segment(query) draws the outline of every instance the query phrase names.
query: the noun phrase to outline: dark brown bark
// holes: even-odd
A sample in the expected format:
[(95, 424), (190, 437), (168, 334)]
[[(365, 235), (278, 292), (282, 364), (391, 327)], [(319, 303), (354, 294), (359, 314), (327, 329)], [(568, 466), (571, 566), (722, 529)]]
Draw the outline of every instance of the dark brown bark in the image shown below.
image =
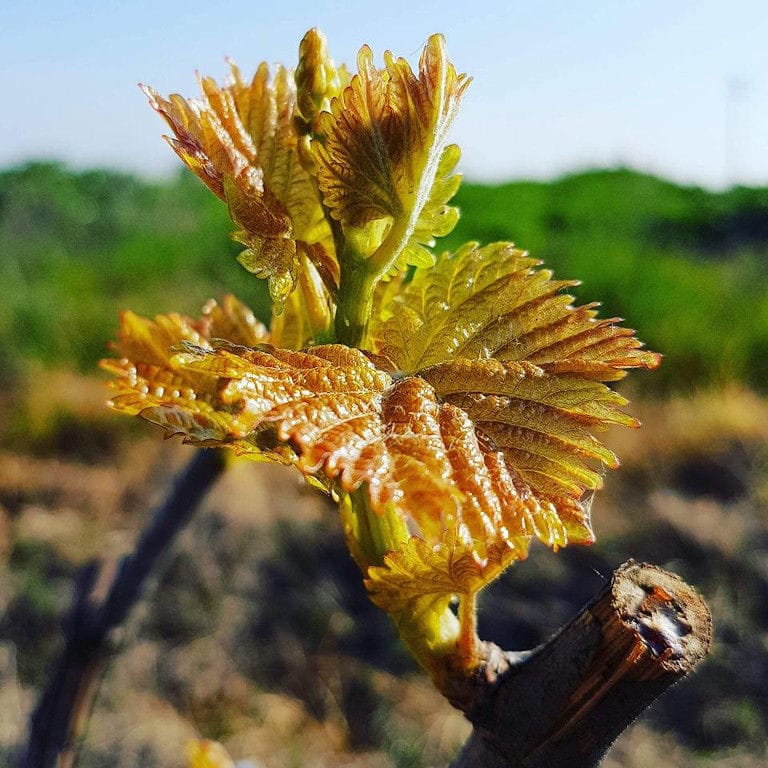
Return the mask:
[(219, 451), (201, 450), (177, 479), (172, 491), (164, 503), (153, 513), (151, 522), (140, 538), (133, 553), (122, 560), (118, 568), (111, 570), (94, 562), (84, 568), (76, 586), (74, 604), (64, 623), (65, 645), (51, 672), (49, 682), (31, 718), (27, 746), (20, 763), (21, 768), (63, 768), (72, 764), (72, 748), (86, 720), (94, 692), (97, 688), (112, 631), (121, 625), (141, 595), (149, 577), (175, 537), (188, 521), (204, 496), (223, 470), (225, 461)]
[(457, 688), (454, 701), (474, 724), (474, 731), (454, 764), (454, 768), (589, 768), (596, 767), (618, 735), (665, 690), (693, 670), (709, 651), (712, 631), (710, 613), (702, 599), (679, 578), (654, 566), (629, 562), (620, 567), (604, 590), (552, 639), (530, 654), (514, 656), (489, 646), (485, 668), (470, 684)]

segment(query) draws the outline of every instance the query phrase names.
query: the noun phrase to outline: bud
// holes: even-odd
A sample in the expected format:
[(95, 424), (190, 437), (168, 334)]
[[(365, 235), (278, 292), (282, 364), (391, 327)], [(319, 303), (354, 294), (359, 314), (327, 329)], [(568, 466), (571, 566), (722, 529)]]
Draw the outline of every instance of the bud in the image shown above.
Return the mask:
[(297, 109), (307, 126), (311, 126), (315, 116), (318, 112), (329, 109), (331, 99), (341, 91), (342, 85), (341, 79), (333, 61), (329, 58), (326, 38), (316, 27), (306, 33), (299, 46), (299, 61), (295, 74), (295, 80), (297, 88)]

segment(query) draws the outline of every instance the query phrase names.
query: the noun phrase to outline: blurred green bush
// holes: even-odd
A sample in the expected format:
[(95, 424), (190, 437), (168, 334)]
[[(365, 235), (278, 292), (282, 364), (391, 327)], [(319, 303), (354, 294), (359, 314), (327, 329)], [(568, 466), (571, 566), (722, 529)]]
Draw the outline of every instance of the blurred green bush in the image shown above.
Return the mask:
[[(546, 263), (560, 278), (579, 277), (585, 284), (575, 290), (580, 300), (602, 299), (605, 315), (622, 315), (647, 343), (668, 358), (660, 373), (643, 379), (643, 386), (686, 388), (737, 381), (765, 390), (768, 374), (768, 189), (737, 188), (721, 193), (680, 186), (654, 177), (623, 169), (580, 173), (551, 182), (519, 182), (495, 186), (465, 183), (456, 199), (463, 215), (456, 230), (437, 246), (449, 250), (468, 240), (513, 240)], [(231, 291), (250, 304), (264, 320), (269, 315), (265, 285), (245, 272), (234, 260), (239, 247), (228, 239), (231, 226), (224, 206), (186, 171), (168, 180), (152, 181), (106, 170), (75, 172), (59, 163), (32, 163), (0, 172), (0, 281), (4, 299), (0, 306), (0, 378), (10, 379), (30, 361), (91, 371), (113, 334), (119, 308), (150, 314), (176, 310), (195, 314), (209, 297)]]
[(56, 163), (32, 163), (0, 172), (0, 280), (4, 299), (0, 306), (0, 372), (12, 372), (30, 360), (88, 371), (95, 367), (116, 327), (118, 310), (128, 308), (151, 315), (174, 310), (197, 315), (205, 300), (228, 291), (238, 294), (264, 316), (268, 316), (267, 294), (260, 282), (249, 275), (234, 260), (239, 247), (228, 239), (231, 226), (224, 206), (187, 172), (163, 181), (146, 181), (129, 175), (103, 170), (76, 172)]

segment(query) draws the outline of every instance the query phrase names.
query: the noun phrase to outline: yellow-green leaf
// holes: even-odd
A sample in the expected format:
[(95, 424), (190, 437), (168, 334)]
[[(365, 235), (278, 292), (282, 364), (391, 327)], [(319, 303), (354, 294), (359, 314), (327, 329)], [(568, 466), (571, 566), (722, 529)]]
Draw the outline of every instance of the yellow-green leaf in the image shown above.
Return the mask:
[(366, 586), (373, 602), (389, 612), (398, 612), (407, 609), (408, 605), (423, 597), (456, 594), (467, 595), (475, 592), (494, 578), (513, 562), (527, 557), (529, 537), (525, 536), (492, 545), (487, 549), (485, 557), (480, 561), (472, 548), (460, 544), (450, 547), (440, 543), (434, 544), (414, 535), (400, 549), (387, 555), (382, 566), (372, 566), (367, 570)]
[(586, 491), (602, 487), (601, 474), (589, 462), (599, 462), (615, 468), (618, 462), (614, 454), (601, 445), (586, 428), (600, 429), (610, 424), (637, 426), (637, 422), (618, 409), (628, 401), (601, 383), (576, 377), (547, 373), (541, 368), (528, 363), (502, 363), (494, 359), (476, 360), (459, 359), (422, 370), (419, 375), (431, 384), (441, 399), (458, 405), (469, 415), (476, 427), (503, 453), (508, 464), (536, 491), (546, 495), (578, 498)]
[[(331, 110), (317, 116), (317, 129), (322, 138), (313, 142), (312, 147), (317, 164), (317, 177), (324, 202), (332, 217), (341, 222), (349, 238), (361, 240), (372, 250), (370, 224), (383, 219), (385, 226), (376, 225), (376, 242), (381, 244), (372, 256), (381, 275), (403, 263), (431, 263), (430, 256), (419, 246), (432, 243), (434, 236), (446, 233), (455, 222), (456, 214), (448, 209), (447, 202), (457, 188), (458, 178), (450, 175), (458, 158), (458, 148), (446, 148), (447, 132), (469, 79), (459, 74), (447, 59), (443, 37), (434, 34), (429, 40), (420, 59), (418, 76), (407, 62), (386, 52), (384, 69), (375, 68), (372, 51), (365, 45), (358, 54), (358, 71), (348, 86), (331, 103)], [(349, 232), (356, 229), (366, 230), (365, 236)]]
[(576, 282), (553, 280), (550, 270), (539, 269), (539, 263), (508, 243), (497, 243), (482, 247), (469, 243), (452, 255), (445, 254), (431, 270), (417, 270), (412, 281), (374, 319), (371, 330), (374, 351), (389, 358), (397, 370), (411, 372), (459, 357), (471, 359), (494, 358), (503, 361), (529, 361), (548, 371), (604, 381), (616, 380), (624, 376), (626, 368), (658, 366), (659, 355), (644, 350), (630, 329), (619, 327), (617, 318), (597, 320), (595, 305), (573, 307), (573, 297), (562, 291)]
[(461, 177), (453, 172), (460, 157), (460, 151), (457, 145), (453, 144), (446, 147), (443, 151), (429, 196), (421, 211), (406, 245), (393, 267), (392, 271), (402, 271), (407, 265), (411, 265), (424, 268), (433, 266), (436, 260), (435, 254), (429, 249), (435, 245), (435, 238), (445, 236), (452, 231), (459, 219), (458, 209), (447, 204), (460, 187)]

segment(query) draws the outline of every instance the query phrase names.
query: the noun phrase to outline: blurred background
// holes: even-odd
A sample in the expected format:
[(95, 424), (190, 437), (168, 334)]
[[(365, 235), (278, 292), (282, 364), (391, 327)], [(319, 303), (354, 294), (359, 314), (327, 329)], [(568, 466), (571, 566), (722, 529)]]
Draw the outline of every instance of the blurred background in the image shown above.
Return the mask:
[[(93, 556), (117, 557), (126, 551), (192, 449), (163, 440), (147, 426), (110, 414), (97, 364), (115, 330), (119, 310), (196, 313), (207, 299), (231, 291), (268, 317), (265, 287), (238, 266), (225, 207), (179, 165), (160, 137), (165, 129), (135, 86), (137, 80), (189, 96), (196, 93), (195, 69), (222, 79), (228, 54), (248, 73), (262, 60), (294, 63), (299, 39), (310, 25), (325, 30), (335, 59), (352, 64), (362, 42), (415, 60), (429, 33), (443, 31), (456, 67), (474, 77), (452, 136), (463, 149), (460, 225), (437, 249), (449, 250), (468, 240), (515, 240), (563, 278), (580, 277), (579, 301), (602, 300), (604, 316), (623, 316), (649, 346), (666, 356), (659, 372), (633, 375), (622, 388), (645, 425), (637, 432), (607, 434), (624, 465), (608, 478), (592, 509), (599, 544), (554, 554), (540, 548), (486, 592), (481, 607), (480, 634), (512, 649), (533, 647), (576, 613), (624, 558), (652, 561), (678, 573), (704, 593), (715, 615), (716, 643), (712, 657), (692, 679), (676, 687), (620, 739), (607, 766), (763, 766), (768, 758), (768, 40), (768, 13), (757, 2), (487, 2), (476, 8), (457, 3), (228, 3), (60, 3), (32, 1), (3, 9), (0, 130), (0, 675), (0, 765), (10, 761), (61, 637), (59, 629), (78, 569)], [(119, 638), (80, 750), (79, 767), (179, 766), (187, 739), (199, 735), (223, 740), (234, 756), (260, 766), (445, 766), (469, 727), (429, 686), (397, 642), (386, 617), (369, 605), (331, 510), (288, 471), (245, 463), (232, 466), (169, 557), (168, 566)]]

